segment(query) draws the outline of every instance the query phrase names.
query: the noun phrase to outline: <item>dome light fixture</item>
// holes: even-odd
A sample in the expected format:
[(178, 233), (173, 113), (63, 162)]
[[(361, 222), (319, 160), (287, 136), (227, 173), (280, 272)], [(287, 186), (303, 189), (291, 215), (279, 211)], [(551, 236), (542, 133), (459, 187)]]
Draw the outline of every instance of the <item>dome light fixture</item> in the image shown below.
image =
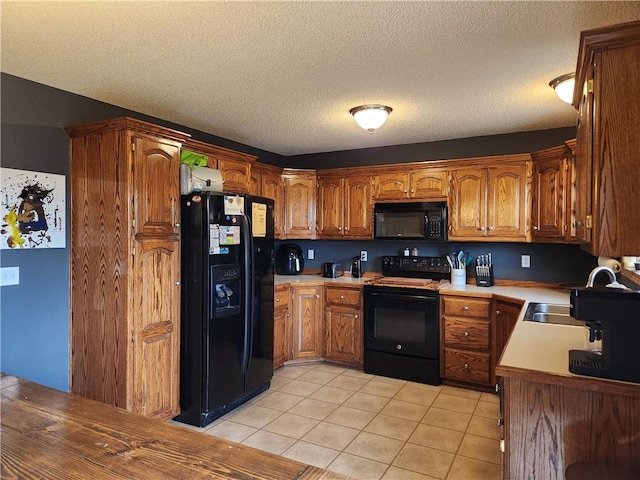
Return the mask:
[(561, 100), (571, 105), (573, 99), (573, 95), (575, 82), (575, 73), (567, 73), (552, 80), (549, 84), (556, 92), (556, 93)]
[(392, 108), (387, 106), (376, 104), (371, 104), (367, 105), (362, 105), (350, 109), (349, 112), (354, 118), (357, 124), (362, 128), (369, 131), (369, 133), (373, 133), (374, 130), (381, 127), (386, 121), (389, 115), (392, 111)]

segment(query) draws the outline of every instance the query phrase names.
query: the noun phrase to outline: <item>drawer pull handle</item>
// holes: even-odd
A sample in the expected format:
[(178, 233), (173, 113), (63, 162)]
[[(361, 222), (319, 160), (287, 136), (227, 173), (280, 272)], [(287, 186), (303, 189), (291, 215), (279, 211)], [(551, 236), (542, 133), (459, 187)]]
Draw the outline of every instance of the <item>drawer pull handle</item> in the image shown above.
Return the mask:
[(468, 337), (469, 336), (469, 332), (467, 331), (465, 331), (464, 334), (465, 337)]

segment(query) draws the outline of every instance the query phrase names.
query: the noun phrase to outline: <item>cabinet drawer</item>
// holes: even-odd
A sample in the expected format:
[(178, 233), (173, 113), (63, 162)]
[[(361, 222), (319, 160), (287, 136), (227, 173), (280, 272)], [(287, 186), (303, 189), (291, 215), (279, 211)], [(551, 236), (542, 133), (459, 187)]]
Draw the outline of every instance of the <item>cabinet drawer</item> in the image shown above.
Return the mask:
[(468, 319), (456, 317), (444, 316), (444, 335), (445, 347), (476, 350), (489, 352), (489, 323), (484, 320), (474, 319)]
[(489, 354), (486, 354), (445, 348), (443, 376), (449, 379), (453, 379), (473, 383), (477, 383), (488, 384), (490, 379), (490, 367)]
[(490, 300), (464, 297), (443, 296), (444, 311), (442, 313), (445, 315), (450, 315), (466, 317), (477, 317), (489, 320), (490, 310)]
[(278, 309), (279, 308), (289, 307), (290, 298), (290, 294), (289, 289), (285, 288), (281, 289), (276, 288), (274, 294), (274, 308)]
[(359, 308), (361, 303), (361, 290), (357, 289), (347, 289), (336, 287), (326, 287), (326, 300), (327, 304), (330, 304), (342, 306), (349, 306)]

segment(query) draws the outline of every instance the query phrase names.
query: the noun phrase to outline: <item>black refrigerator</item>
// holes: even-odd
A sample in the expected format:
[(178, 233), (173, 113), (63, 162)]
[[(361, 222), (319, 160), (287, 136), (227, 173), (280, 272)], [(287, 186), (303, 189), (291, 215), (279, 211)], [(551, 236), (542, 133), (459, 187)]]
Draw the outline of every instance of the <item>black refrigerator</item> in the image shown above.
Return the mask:
[(181, 197), (181, 286), (180, 413), (174, 420), (200, 427), (205, 426), (253, 397), (269, 388), (273, 372), (273, 307), (274, 223), (273, 214), (274, 200), (239, 194), (195, 192)]

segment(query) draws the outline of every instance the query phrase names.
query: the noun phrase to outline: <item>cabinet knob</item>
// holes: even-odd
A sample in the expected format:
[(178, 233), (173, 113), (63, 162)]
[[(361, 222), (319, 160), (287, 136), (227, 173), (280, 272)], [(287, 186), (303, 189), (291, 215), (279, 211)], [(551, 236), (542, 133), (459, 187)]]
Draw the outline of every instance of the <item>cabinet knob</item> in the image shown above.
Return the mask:
[(411, 193), (415, 193), (415, 190), (413, 189), (412, 188)]
[(340, 298), (342, 301), (344, 299), (344, 295), (341, 295)]
[(468, 371), (470, 368), (468, 363), (465, 363), (464, 365), (464, 369)]
[(359, 317), (359, 315), (357, 314), (353, 317), (356, 319), (360, 318)]
[(483, 227), (480, 228), (481, 231), (484, 231), (485, 229), (484, 225)]
[(316, 298), (320, 298), (320, 295), (316, 295)]
[(501, 311), (497, 310), (496, 313), (496, 315), (500, 315), (501, 313)]
[(469, 307), (467, 306), (463, 306), (462, 310), (464, 311), (468, 311), (469, 309)]
[(533, 229), (535, 231), (536, 231), (540, 230), (538, 226), (534, 226)]
[(180, 281), (176, 281), (175, 284), (176, 286), (180, 286), (181, 282), (180, 284)]
[(491, 225), (488, 229), (491, 231), (495, 230), (494, 229), (493, 225), (492, 227)]
[(174, 226), (177, 228), (180, 228), (180, 223), (176, 223)]
[(276, 303), (279, 303), (280, 302), (280, 298), (276, 298)]
[(310, 227), (308, 227), (309, 230), (313, 230), (312, 229), (311, 225)]
[(469, 332), (467, 331), (465, 331), (464, 334), (465, 337), (468, 337), (469, 336)]
[(405, 189), (404, 188), (403, 193), (407, 193), (407, 190)]
[(338, 227), (338, 230), (342, 230), (342, 227)]

